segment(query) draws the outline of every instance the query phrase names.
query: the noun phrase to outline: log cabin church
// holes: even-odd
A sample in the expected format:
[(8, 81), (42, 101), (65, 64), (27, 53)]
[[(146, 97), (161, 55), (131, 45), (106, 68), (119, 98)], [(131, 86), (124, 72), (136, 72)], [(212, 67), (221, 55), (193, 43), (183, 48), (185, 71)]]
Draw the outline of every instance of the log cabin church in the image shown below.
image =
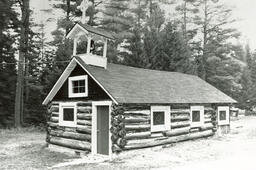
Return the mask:
[[(43, 105), (48, 105), (47, 114), (47, 142), (49, 147), (59, 147), (65, 149), (69, 149), (76, 152), (91, 152), (92, 154), (111, 155), (116, 152), (168, 144), (181, 141), (211, 136), (217, 131), (228, 131), (230, 124), (230, 105), (236, 101), (206, 82), (196, 76), (175, 72), (170, 72), (144, 69), (109, 63), (107, 61), (107, 41), (111, 41), (115, 38), (109, 33), (82, 23), (76, 23), (67, 35), (67, 38), (72, 39), (74, 43), (73, 48), (73, 55), (70, 62), (60, 77), (43, 102)], [(78, 55), (78, 45), (83, 41), (87, 42), (83, 52)]]

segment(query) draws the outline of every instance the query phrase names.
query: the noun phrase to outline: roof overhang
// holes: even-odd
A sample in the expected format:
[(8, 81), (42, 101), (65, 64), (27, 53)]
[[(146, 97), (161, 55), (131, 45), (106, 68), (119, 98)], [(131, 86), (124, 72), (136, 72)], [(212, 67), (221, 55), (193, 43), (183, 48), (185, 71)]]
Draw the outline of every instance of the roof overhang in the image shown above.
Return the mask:
[(110, 35), (112, 34), (107, 34), (101, 30), (99, 30), (99, 29), (88, 25), (84, 25), (79, 23), (76, 23), (67, 34), (66, 37), (66, 38), (71, 39), (75, 39), (73, 38), (79, 37), (84, 35), (88, 36), (90, 34), (99, 39), (105, 38), (109, 40), (114, 40), (114, 37)]
[(115, 104), (119, 104), (118, 103), (116, 100), (103, 86), (88, 70), (89, 69), (86, 69), (84, 65), (79, 62), (81, 61), (79, 61), (74, 57), (63, 72), (60, 77), (55, 84), (47, 96), (44, 100), (42, 104), (45, 105), (47, 105), (54, 97), (60, 89), (64, 83), (70, 75), (71, 73), (77, 65), (78, 64), (82, 67), (95, 82), (103, 89)]

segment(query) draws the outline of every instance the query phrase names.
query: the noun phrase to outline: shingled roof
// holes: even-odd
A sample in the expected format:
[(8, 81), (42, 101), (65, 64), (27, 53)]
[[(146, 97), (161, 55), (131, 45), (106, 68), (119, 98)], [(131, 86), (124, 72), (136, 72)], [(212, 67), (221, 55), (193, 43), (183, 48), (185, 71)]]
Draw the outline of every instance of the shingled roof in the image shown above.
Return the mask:
[[(198, 77), (197, 76), (174, 72), (161, 71), (145, 69), (115, 64), (108, 63), (107, 69), (102, 68), (88, 65), (85, 63), (81, 57), (76, 56), (73, 59), (88, 72), (105, 91), (118, 103), (138, 103), (159, 104), (182, 103), (228, 103), (236, 103), (236, 101), (211, 85)], [(48, 102), (45, 99), (44, 103)]]
[(236, 101), (211, 85), (203, 80), (196, 76), (175, 72), (160, 71), (138, 68), (115, 64), (108, 63), (107, 69), (86, 65), (80, 57), (76, 57), (79, 63), (90, 72), (105, 89), (115, 98), (118, 103), (236, 103)]

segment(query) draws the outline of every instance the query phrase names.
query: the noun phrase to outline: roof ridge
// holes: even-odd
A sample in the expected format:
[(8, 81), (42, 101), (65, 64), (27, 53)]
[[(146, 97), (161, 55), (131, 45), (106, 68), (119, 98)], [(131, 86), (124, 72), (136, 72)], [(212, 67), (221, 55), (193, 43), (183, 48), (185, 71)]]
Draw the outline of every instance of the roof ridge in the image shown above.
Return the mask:
[(117, 64), (108, 62), (107, 64), (118, 65), (118, 66), (127, 67), (135, 69), (149, 71), (158, 72), (173, 73), (185, 75), (199, 77), (196, 75), (194, 75), (180, 72), (174, 71), (158, 70), (154, 69), (144, 68), (132, 66), (121, 64)]

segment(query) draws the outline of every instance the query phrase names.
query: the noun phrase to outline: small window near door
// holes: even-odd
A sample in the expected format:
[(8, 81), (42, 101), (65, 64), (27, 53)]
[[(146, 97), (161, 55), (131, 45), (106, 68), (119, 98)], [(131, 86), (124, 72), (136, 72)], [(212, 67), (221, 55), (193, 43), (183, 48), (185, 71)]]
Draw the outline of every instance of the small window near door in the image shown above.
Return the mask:
[(68, 91), (69, 91), (69, 95), (70, 99), (72, 97), (87, 97), (88, 95), (88, 79), (87, 75), (85, 75), (81, 76), (69, 77), (69, 81), (68, 86), (69, 86)]
[(73, 127), (76, 126), (76, 103), (61, 103), (60, 105), (59, 124), (61, 126)]
[(192, 115), (190, 115), (191, 121), (191, 127), (201, 127), (204, 123), (204, 106), (191, 106), (191, 110), (190, 114)]
[(151, 106), (151, 132), (156, 132), (170, 130), (170, 106)]
[(218, 109), (218, 125), (228, 125), (229, 123), (229, 106), (219, 106)]

